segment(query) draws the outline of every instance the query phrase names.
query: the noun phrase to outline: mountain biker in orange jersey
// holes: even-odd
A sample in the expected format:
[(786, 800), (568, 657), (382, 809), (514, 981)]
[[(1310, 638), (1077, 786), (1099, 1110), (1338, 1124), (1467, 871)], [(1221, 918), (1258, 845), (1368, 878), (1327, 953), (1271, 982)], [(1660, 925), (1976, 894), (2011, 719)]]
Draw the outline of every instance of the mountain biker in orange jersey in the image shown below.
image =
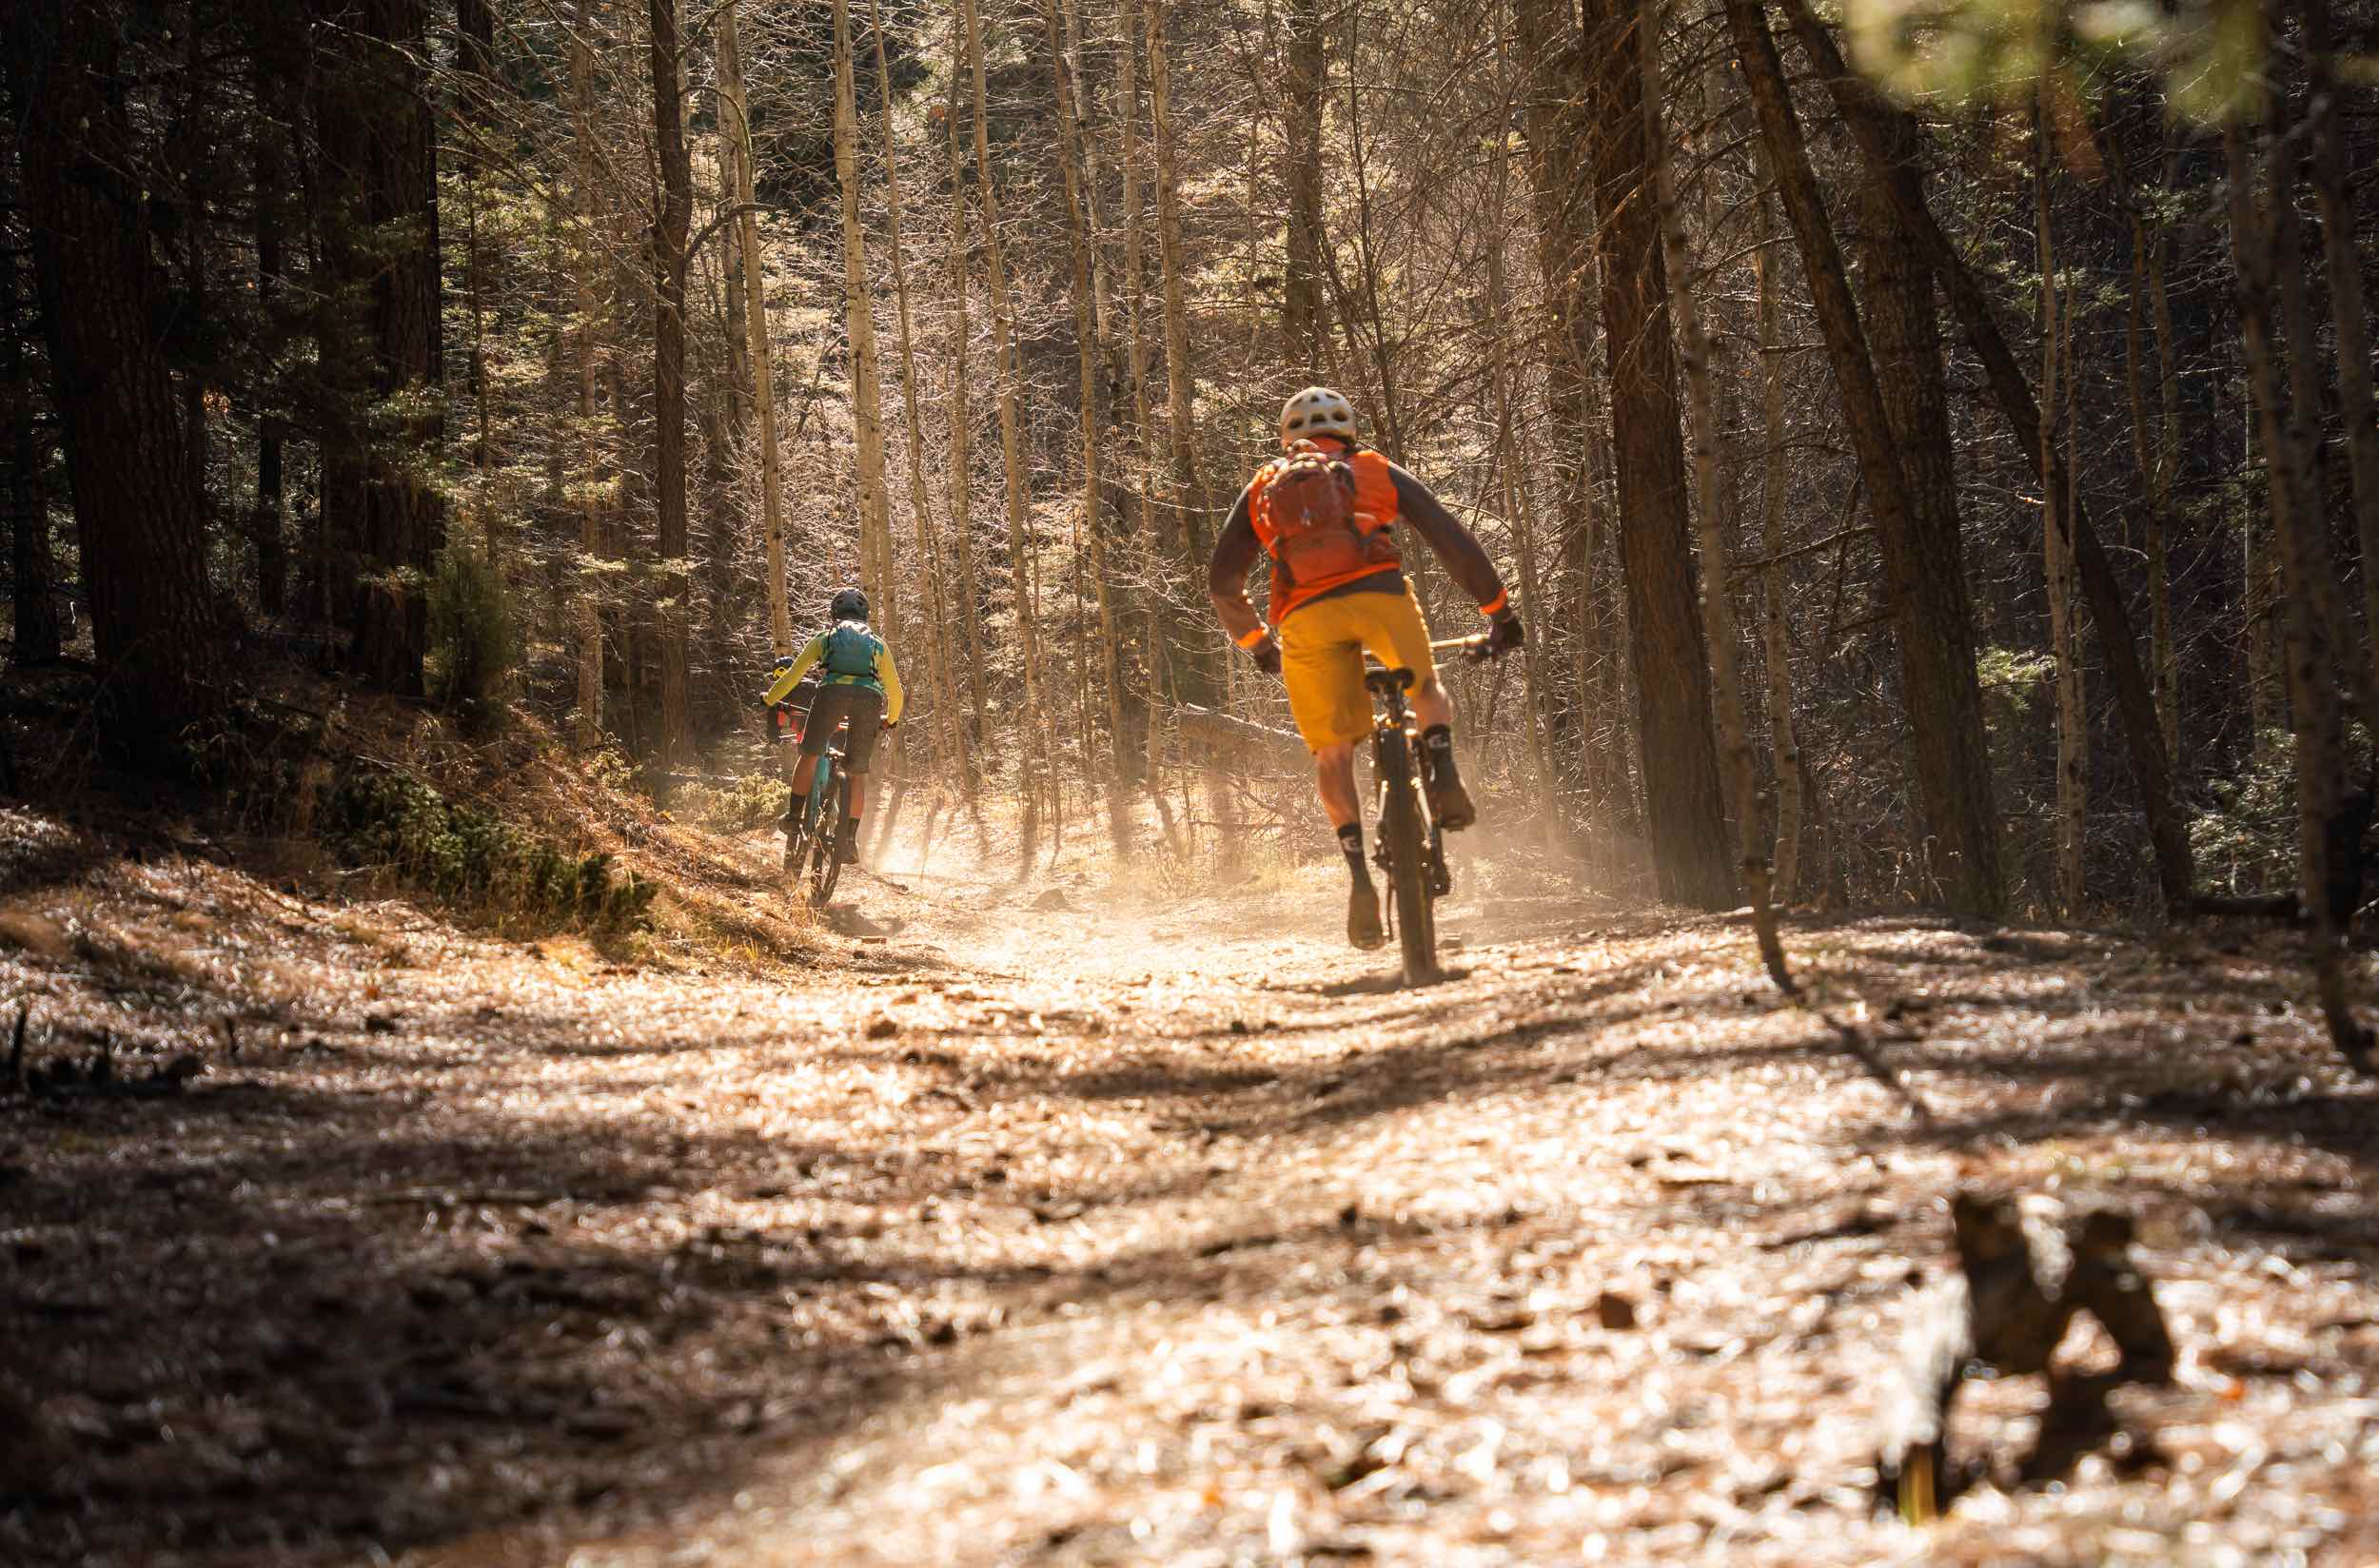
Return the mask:
[[(1404, 574), (1390, 526), (1404, 520), (1419, 534), (1491, 622), (1484, 651), (1496, 656), (1523, 646), (1525, 635), (1501, 578), (1479, 542), (1414, 476), (1357, 441), (1352, 407), (1340, 393), (1315, 385), (1298, 393), (1285, 405), (1279, 427), (1284, 455), (1260, 468), (1234, 503), (1209, 560), (1209, 596), (1226, 631), (1267, 672), (1283, 676), (1298, 731), (1316, 758), (1319, 794), (1351, 872), (1347, 935), (1356, 948), (1372, 949), (1385, 941), (1378, 898), (1366, 864), (1353, 750), (1374, 726), (1362, 658), (1366, 648), (1386, 666), (1413, 671), (1412, 707), (1421, 731), (1424, 775), (1432, 816), (1447, 832), (1469, 826), (1477, 812), (1457, 773), (1450, 733), (1450, 704), (1437, 675), (1423, 613)], [(1342, 489), (1345, 506), (1284, 506), (1273, 486), (1303, 481), (1315, 460), (1324, 460)], [(1260, 550), (1272, 559), (1266, 624), (1248, 600), (1245, 580)]]
[(792, 777), (785, 827), (789, 839), (798, 832), (822, 751), (848, 720), (842, 770), (849, 783), (849, 815), (840, 821), (836, 847), (843, 863), (857, 859), (858, 823), (865, 807), (867, 775), (878, 729), (897, 726), (906, 696), (890, 648), (869, 627), (870, 606), (866, 595), (857, 587), (844, 587), (829, 602), (833, 624), (811, 638), (790, 662), (780, 665), (762, 701), (772, 706), (787, 697), (815, 665), (822, 671), (822, 683), (810, 707)]

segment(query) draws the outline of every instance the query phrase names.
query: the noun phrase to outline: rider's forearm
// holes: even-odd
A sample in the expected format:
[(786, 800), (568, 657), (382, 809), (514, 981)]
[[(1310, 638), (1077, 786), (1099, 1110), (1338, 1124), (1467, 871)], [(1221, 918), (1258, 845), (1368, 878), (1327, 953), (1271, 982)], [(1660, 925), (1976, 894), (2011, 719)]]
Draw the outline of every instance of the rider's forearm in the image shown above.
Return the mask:
[(802, 648), (793, 663), (773, 683), (763, 699), (764, 704), (772, 706), (781, 701), (800, 681), (821, 656), (824, 638), (820, 634)]
[(1508, 607), (1509, 599), (1503, 580), (1476, 537), (1454, 518), (1424, 484), (1400, 468), (1394, 474), (1402, 516), (1425, 541), (1484, 615), (1494, 616)]
[(1246, 589), (1246, 579), (1260, 548), (1242, 494), (1215, 544), (1209, 566), (1209, 596), (1220, 621), (1235, 644), (1248, 648), (1261, 641), (1267, 631), (1263, 620), (1253, 607)]
[(905, 709), (905, 693), (891, 650), (887, 647), (879, 652), (876, 663), (877, 676), (886, 692), (886, 723), (897, 724)]

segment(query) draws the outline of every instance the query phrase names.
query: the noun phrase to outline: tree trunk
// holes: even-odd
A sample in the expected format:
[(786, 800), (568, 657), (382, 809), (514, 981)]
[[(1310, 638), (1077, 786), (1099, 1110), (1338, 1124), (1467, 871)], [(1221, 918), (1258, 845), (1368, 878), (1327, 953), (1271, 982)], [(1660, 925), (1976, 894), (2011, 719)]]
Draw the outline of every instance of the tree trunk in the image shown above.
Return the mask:
[(890, 540), (879, 363), (875, 337), (866, 243), (860, 217), (854, 50), (847, 0), (834, 0), (835, 120), (835, 159), (841, 198), (845, 299), (850, 362), (849, 379), (857, 442), (860, 577), (875, 611), (875, 624), (888, 639), (897, 644), (899, 622)]
[[(1158, 237), (1163, 283), (1172, 505), (1169, 533), (1183, 584), (1201, 580), (1209, 546), (1202, 519), (1205, 500), (1198, 469), (1192, 366), (1185, 281), (1178, 162), (1172, 125), (1168, 29), (1170, 0), (1146, 0), (1146, 33), (1149, 61), (1151, 120), (1157, 166)], [(1195, 635), (1170, 653), (1176, 661), (1176, 696), (1210, 707), (1221, 686), (1208, 637)]]
[[(2347, 149), (2339, 107), (2343, 91), (2330, 49), (2328, 0), (2309, 0), (2306, 13), (2311, 185), (2320, 214), (2338, 366), (2337, 392), (2350, 478), (2354, 520), (2361, 558), (2365, 623), (2373, 657), (2379, 657), (2379, 407), (2374, 404), (2372, 363)], [(2366, 689), (2379, 684), (2379, 668), (2362, 676)]]
[(7, 503), (11, 551), (12, 617), (11, 662), (18, 668), (54, 663), (61, 655), (63, 642), (55, 597), (55, 568), (32, 382), (27, 345), (38, 310), (29, 311), (19, 250), (0, 250), (0, 420), (5, 420), (7, 449)]
[(957, 555), (971, 721), (968, 731), (965, 782), (970, 800), (974, 799), (979, 778), (979, 756), (987, 733), (985, 651), (972, 516), (973, 479), (969, 302), (971, 289), (967, 253), (966, 165), (959, 110), (960, 83), (971, 78), (973, 39), (954, 10), (947, 115), (952, 187), (949, 254), (953, 323), (950, 402), (953, 534)]
[(777, 435), (772, 350), (766, 312), (766, 277), (756, 211), (755, 170), (747, 96), (744, 88), (736, 3), (730, 0), (719, 15), (718, 51), (727, 147), (731, 152), (731, 199), (742, 209), (735, 223), (743, 293), (743, 315), (759, 446), (767, 600), (772, 646), (779, 657), (790, 655), (794, 648), (785, 578), (786, 532), (782, 459)]
[[(1512, 327), (1507, 280), (1507, 219), (1512, 161), (1507, 142), (1497, 148), (1490, 195), (1486, 262), (1497, 466), (1499, 470), (1502, 508), (1512, 528), (1519, 559), (1522, 601), (1534, 613), (1542, 595), (1532, 505), (1516, 441), (1511, 344)], [(1553, 780), (1543, 741), (1547, 705), (1541, 675), (1542, 661), (1533, 657), (1523, 661), (1526, 738), (1534, 774), (1541, 788), (1549, 788)], [(1494, 16), (1498, 124), (1509, 124), (1515, 106), (1516, 89), (1504, 5), (1497, 0)]]
[[(1382, 265), (1365, 129), (1365, 99), (1359, 79), (1361, 6), (1343, 8), (1348, 66), (1344, 109), (1348, 181), (1356, 204), (1351, 237), (1357, 270), (1357, 294), (1333, 276), (1349, 328), (1361, 323), (1373, 380), (1373, 427), (1376, 442), (1391, 460), (1402, 463), (1407, 455), (1404, 440), (1402, 400), (1396, 360), (1390, 355), (1382, 284)], [(1426, 566), (1417, 554), (1407, 564), (1406, 573), (1425, 602)]]
[(973, 143), (987, 270), (993, 304), (1006, 511), (1026, 693), (1025, 776), (1019, 781), (1026, 805), (1023, 860), (1028, 869), (1036, 855), (1040, 807), (1044, 790), (1053, 786), (1038, 651), (1036, 577), (1027, 482), (1023, 465), (1018, 393), (1024, 372), (1013, 343), (1013, 316), (1000, 235), (997, 191), (989, 152), (986, 77), (976, 0), (963, 0), (973, 95)]
[(1081, 435), (1084, 467), (1082, 512), (1098, 619), (1099, 664), (1109, 729), (1111, 775), (1123, 773), (1125, 726), (1101, 491), (1101, 455), (1106, 430), (1099, 375), (1091, 259), (1092, 241), (1085, 206), (1087, 190), (1081, 172), (1079, 118), (1068, 55), (1061, 33), (1055, 0), (1043, 0), (1047, 37), (1054, 81), (1060, 130), (1060, 159), (1066, 197), (1072, 268), (1073, 317), (1077, 343)]
[(145, 765), (168, 761), (186, 726), (214, 712), (219, 695), (208, 682), (213, 619), (206, 562), (205, 508), (158, 330), (170, 314), (154, 256), (149, 206), (132, 176), (137, 146), (120, 63), (116, 18), (92, 0), (69, 0), (58, 5), (0, 7), (0, 58), (12, 102), (34, 271), (76, 518), (81, 565), (102, 679), (97, 734), (107, 750)]
[[(2042, 505), (2044, 574), (2055, 673), (2057, 813), (2054, 888), (2058, 908), (2068, 919), (2079, 918), (2084, 901), (2089, 736), (2075, 620), (2074, 561), (2067, 524), (2068, 500), (2054, 483), (2045, 487)], [(2059, 302), (2049, 186), (2050, 126), (2045, 105), (2035, 124), (2035, 213), (2038, 263), (2041, 275), (2042, 403), (2052, 414), (2041, 429), (2043, 472), (2053, 471), (2061, 365)], [(2066, 412), (2070, 428), (2070, 393)]]
[(1786, 967), (1772, 903), (1753, 755), (1742, 708), (1737, 654), (1738, 642), (1725, 548), (1718, 467), (1719, 414), (1711, 386), (1709, 347), (1691, 285), (1690, 259), (1662, 123), (1663, 102), (1659, 0), (1641, 0), (1639, 30), (1645, 140), (1658, 212), (1672, 323), (1682, 347), (1693, 417), (1693, 464), (1702, 558), (1701, 607), (1712, 661), (1713, 694), (1724, 765), (1740, 844), (1740, 867), (1759, 950), (1772, 981), (1788, 995), (1797, 990)]
[[(286, 511), (284, 457), (285, 427), (279, 414), (280, 397), (268, 384), (257, 416), (257, 494), (248, 530), (257, 578), (260, 608), (270, 617), (285, 613), (287, 575)], [(285, 167), (277, 129), (262, 127), (256, 131), (254, 231), (257, 254), (256, 303), (272, 348), (282, 344), (281, 317), (285, 272), (282, 243), (286, 212), (281, 196)]]
[(599, 501), (603, 487), (595, 427), (597, 372), (594, 347), (600, 306), (596, 242), (597, 212), (592, 88), (593, 59), (589, 37), (596, 0), (580, 0), (569, 47), (576, 151), (576, 232), (575, 243), (578, 482), (580, 529), (574, 587), (579, 645), (574, 740), (580, 753), (596, 751), (603, 740), (605, 689), (600, 598), (605, 534)]
[[(1909, 710), (1923, 718), (1914, 728), (1927, 830), (1950, 907), (1962, 913), (1994, 917), (2005, 905), (1990, 755), (1976, 671), (1972, 609), (1964, 567), (1952, 425), (1933, 279), (1879, 178), (1872, 175), (1861, 184), (1866, 323), (1891, 455), (1903, 481), (1906, 536), (1897, 545), (1888, 531), (1882, 541), (1888, 575), (1897, 569), (1896, 617)], [(1915, 125), (1903, 115), (1887, 146), (1896, 174), (1921, 181)]]
[(2161, 291), (2155, 275), (2161, 260), (2151, 260), (2162, 246), (2161, 226), (2134, 208), (2130, 223), (2133, 255), (2132, 292), (2127, 310), (2125, 346), (2127, 390), (2131, 405), (2135, 463), (2139, 471), (2145, 504), (2142, 517), (2151, 618), (2150, 674), (2166, 749), (2173, 757), (2178, 757), (2178, 710), (2171, 620), (2167, 546), (2171, 521), (2170, 488), (2173, 477), (2163, 463), (2167, 438), (2156, 419), (2151, 415), (2145, 382), (2144, 340), (2152, 296)]
[(656, 579), (659, 677), (659, 761), (665, 770), (688, 765), (692, 753), (687, 653), (690, 576), (684, 438), (686, 418), (685, 301), (692, 196), (690, 152), (684, 134), (682, 65), (677, 0), (650, 0), (650, 59), (659, 185), (648, 252), (655, 293), (655, 361), (652, 469), (658, 528)]
[(366, 424), (372, 377), (370, 345), (361, 323), (375, 265), (365, 247), (364, 166), (370, 96), (356, 56), (357, 40), (337, 0), (309, 0), (316, 53), (311, 68), (317, 147), (309, 191), (317, 250), (314, 327), (317, 375), (324, 390), (316, 417), (319, 466), (313, 612), (324, 623), (352, 631), (358, 603), (361, 539), (367, 510), (371, 437)]
[[(1795, 724), (1786, 615), (1785, 518), (1788, 474), (1780, 297), (1773, 243), (1763, 243), (1754, 252), (1759, 292), (1758, 318), (1763, 374), (1763, 420), (1765, 435), (1762, 491), (1763, 647), (1777, 796), (1774, 892), (1778, 902), (1789, 905), (1797, 889), (1802, 809), (1801, 770)], [(1779, 235), (1773, 201), (1764, 191), (1759, 199), (1761, 238), (1771, 242)]]
[(466, 127), (458, 135), (460, 175), (465, 203), (465, 290), (471, 331), (467, 372), (475, 426), (472, 444), (473, 496), (482, 540), (491, 563), (499, 559), (498, 521), (495, 508), (492, 417), (486, 357), (486, 254), (480, 227), (482, 169), (477, 140), (492, 124), (500, 84), (494, 43), (494, 9), (489, 0), (456, 0), (458, 108)]
[(895, 284), (907, 455), (909, 498), (917, 539), (922, 608), (930, 622), (925, 628), (927, 710), (933, 720), (936, 766), (941, 764), (939, 738), (947, 733), (948, 695), (947, 676), (948, 625), (939, 552), (932, 526), (924, 466), (924, 450), (916, 390), (918, 374), (913, 336), (909, 282), (903, 246), (901, 200), (893, 123), (893, 92), (884, 45), (884, 30), (877, 0), (870, 0), (875, 62), (883, 115), (883, 144), (889, 208), (889, 242)]
[[(1148, 319), (1146, 279), (1146, 186), (1141, 177), (1139, 60), (1143, 49), (1140, 0), (1121, 0), (1117, 42), (1125, 236), (1124, 286), (1127, 343), (1127, 375), (1131, 400), (1130, 485), (1133, 505), (1133, 531), (1147, 618), (1143, 647), (1146, 687), (1152, 705), (1169, 681), (1168, 651), (1182, 644), (1183, 633), (1177, 601), (1166, 586), (1166, 559), (1150, 497), (1154, 448), (1148, 388)], [(1152, 799), (1164, 800), (1158, 768), (1162, 751), (1161, 727), (1152, 710), (1148, 716), (1145, 769)]]
[(2346, 779), (2345, 715), (2337, 692), (2349, 650), (2336, 637), (2344, 620), (2334, 567), (2312, 486), (2319, 406), (2286, 406), (2270, 308), (2276, 294), (2284, 301), (2296, 357), (2314, 353), (2294, 216), (2294, 150), (2284, 127), (2268, 129), (2267, 187), (2258, 201), (2245, 128), (2233, 123), (2224, 133), (2238, 306), (2253, 404), (2271, 467), (2271, 501), (2286, 580), (2285, 621), (2299, 813), (2300, 901), (2307, 924), (2318, 998), (2334, 1043), (2355, 1067), (2369, 1070), (2371, 1038), (2353, 1016), (2346, 969), (2346, 922), (2352, 914), (2353, 844), (2332, 847), (2332, 828), (2342, 815)]
[[(1963, 335), (1982, 364), (1990, 393), (2028, 460), (2037, 463), (2043, 456), (2039, 408), (1977, 281), (1933, 218), (1913, 175), (1894, 168), (1888, 154), (1890, 105), (1847, 69), (1830, 34), (1808, 10), (1805, 0), (1782, 0), (1798, 34), (1872, 169), (1880, 169), (1893, 205), (1945, 293)], [(2119, 583), (2085, 513), (2076, 506), (2067, 519), (2082, 590), (2115, 698), (2116, 712), (2156, 859), (2160, 891), (2168, 911), (2186, 911), (2192, 892), (2192, 854), (2149, 678), (2141, 665)], [(2045, 452), (2050, 467), (2038, 477), (2043, 484), (2069, 484), (2069, 459), (2060, 447)]]
[[(2271, 507), (2257, 508), (2251, 493), (2242, 490), (2238, 497), (2245, 674), (2251, 753), (2258, 764), (2271, 761), (2288, 724), (2283, 597)], [(2242, 440), (2239, 468), (2244, 476), (2255, 467), (2257, 417), (2251, 373), (2243, 366), (2239, 398)]]
[(1544, 458), (1556, 485), (1556, 532), (1570, 581), (1559, 617), (1572, 639), (1568, 689), (1552, 699), (1546, 726), (1556, 774), (1573, 793), (1572, 815), (1580, 827), (1606, 837), (1615, 820), (1634, 817), (1634, 793), (1625, 763), (1625, 701), (1611, 675), (1622, 656), (1617, 595), (1603, 590), (1598, 578), (1607, 524), (1599, 514), (1595, 462), (1588, 457), (1603, 438), (1594, 381), (1596, 272), (1591, 242), (1593, 191), (1583, 163), (1590, 142), (1583, 126), (1583, 39), (1560, 0), (1515, 0), (1513, 15), (1524, 78), (1533, 85), (1524, 108), (1539, 264), (1546, 307), (1544, 363), (1547, 413), (1554, 438)]
[(1321, 286), (1323, 232), (1322, 195), (1322, 109), (1327, 90), (1327, 44), (1320, 0), (1288, 0), (1289, 26), (1285, 68), (1288, 141), (1285, 173), (1288, 186), (1287, 250), (1282, 316), (1283, 337), (1287, 352), (1299, 374), (1310, 380), (1321, 375), (1325, 330)]
[[(2159, 515), (2151, 543), (2152, 685), (2155, 693), (2169, 767), (2177, 772), (2181, 765), (2178, 664), (2171, 604), (2171, 575), (2165, 551), (2179, 520), (2180, 442), (2181, 421), (2177, 343), (2168, 291), (2168, 242), (2161, 222), (2153, 227), (2149, 270), (2151, 307), (2158, 356), (2159, 416), (2158, 499)], [(2169, 190), (2178, 183), (2178, 144), (2175, 127), (2168, 118), (2162, 136), (2162, 187)]]
[[(181, 213), (178, 221), (181, 284), (175, 309), (191, 329), (192, 346), (203, 343), (212, 328), (211, 272), (206, 256), (208, 186), (201, 151), (209, 121), (206, 99), (211, 74), (205, 68), (206, 7), (203, 0), (188, 0), (181, 41), (185, 49), (177, 85), (180, 100), (173, 121), (165, 127), (164, 166), (176, 178)], [(203, 352), (194, 360), (186, 347), (177, 380), (192, 476), (211, 537), (214, 500), (209, 487), (210, 433), (206, 396), (210, 373)]]
[(1625, 585), (1648, 835), (1661, 897), (1698, 908), (1723, 908), (1733, 903), (1737, 881), (1730, 863), (1710, 703), (1709, 664), (1697, 600), (1674, 346), (1662, 308), (1668, 291), (1655, 206), (1643, 199), (1648, 178), (1648, 137), (1636, 9), (1625, 0), (1587, 0), (1582, 84), (1593, 135), (1590, 172), (1602, 221), (1593, 231), (1601, 280), (1602, 325), (1610, 352), (1612, 428), (1619, 478), (1620, 551)]
[(427, 582), (444, 534), (443, 500), (427, 480), (443, 440), (442, 295), (433, 111), (428, 98), (426, 20), (423, 0), (368, 0), (363, 8), (354, 66), (368, 83), (364, 127), (364, 210), (376, 250), (369, 278), (373, 394), (393, 423), (370, 441), (362, 543), (366, 570), (356, 616), (356, 663), (366, 683), (401, 696), (420, 696), (427, 643)]
[[(1904, 393), (1897, 408), (1911, 429), (1896, 429), (1826, 211), (1784, 83), (1781, 62), (1757, 0), (1726, 0), (1729, 24), (1771, 173), (1795, 235), (1882, 548), (1897, 638), (1906, 709), (1922, 719), (1915, 728), (1917, 774), (1932, 863), (1947, 906), (1962, 913), (1995, 916), (2003, 905), (1989, 764), (1951, 477), (1937, 468), (1931, 478), (1933, 499), (1920, 509), (1906, 463), (1908, 443), (1931, 439), (1923, 424), (1940, 418), (1937, 394)], [(1872, 297), (1885, 302), (1887, 343), (1930, 364), (1902, 366), (1902, 374), (1939, 376), (1937, 340), (1927, 343), (1931, 301), (1927, 284), (1894, 267), (1900, 284), (1881, 279)], [(1870, 174), (1877, 181), (1914, 173), (1887, 143)], [(1930, 461), (1948, 462), (1945, 420), (1939, 444)]]

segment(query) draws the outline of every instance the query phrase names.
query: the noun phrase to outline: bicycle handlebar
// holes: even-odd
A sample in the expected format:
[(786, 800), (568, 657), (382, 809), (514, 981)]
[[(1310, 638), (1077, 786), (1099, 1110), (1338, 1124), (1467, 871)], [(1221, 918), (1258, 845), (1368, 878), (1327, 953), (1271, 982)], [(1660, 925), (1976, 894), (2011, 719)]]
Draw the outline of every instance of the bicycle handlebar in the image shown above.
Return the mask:
[(1477, 634), (1469, 637), (1430, 641), (1431, 652), (1446, 652), (1459, 650), (1466, 659), (1472, 662), (1487, 662), (1495, 656), (1490, 651), (1487, 634)]

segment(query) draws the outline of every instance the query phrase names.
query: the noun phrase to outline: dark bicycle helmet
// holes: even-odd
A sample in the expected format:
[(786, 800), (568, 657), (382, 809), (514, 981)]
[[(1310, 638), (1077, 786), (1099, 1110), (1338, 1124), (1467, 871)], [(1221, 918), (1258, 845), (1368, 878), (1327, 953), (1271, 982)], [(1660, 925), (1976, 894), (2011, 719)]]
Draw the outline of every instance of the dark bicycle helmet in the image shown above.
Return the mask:
[(830, 616), (837, 621), (852, 620), (866, 621), (870, 618), (870, 605), (866, 594), (857, 587), (845, 587), (835, 594), (830, 604)]

